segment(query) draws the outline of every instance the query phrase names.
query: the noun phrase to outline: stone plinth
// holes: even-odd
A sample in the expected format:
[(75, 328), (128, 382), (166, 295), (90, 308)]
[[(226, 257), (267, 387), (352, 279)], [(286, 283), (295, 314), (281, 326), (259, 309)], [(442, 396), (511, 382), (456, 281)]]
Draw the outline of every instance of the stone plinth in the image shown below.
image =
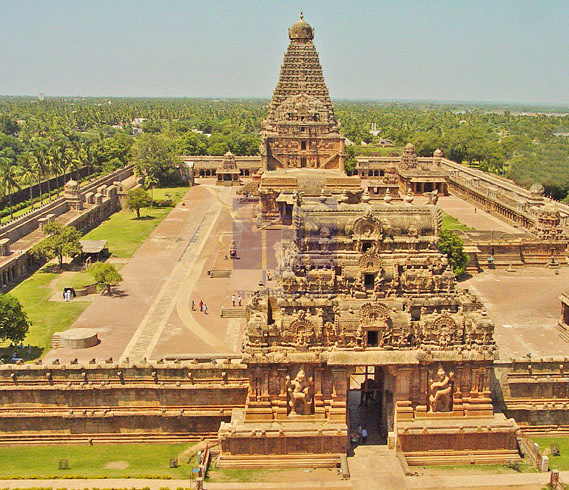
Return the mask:
[(97, 345), (98, 341), (98, 336), (96, 331), (92, 329), (80, 328), (76, 328), (59, 333), (62, 348), (79, 349), (88, 348)]
[(218, 463), (219, 467), (245, 468), (250, 467), (258, 468), (279, 466), (310, 467), (336, 467), (340, 460), (341, 455), (346, 453), (348, 446), (348, 429), (345, 422), (315, 421), (312, 417), (292, 416), (277, 422), (246, 422), (243, 409), (233, 409), (231, 423), (222, 423), (218, 435), (221, 445), (222, 452)]
[(442, 464), (456, 464), (469, 455), (478, 462), (484, 462), (488, 460), (495, 463), (508, 461), (519, 458), (517, 443), (519, 428), (513, 419), (508, 419), (502, 414), (494, 414), (490, 416), (477, 418), (463, 417), (453, 417), (451, 412), (445, 417), (441, 416), (436, 418), (417, 418), (412, 421), (405, 420), (397, 422), (396, 426), (397, 442), (397, 451), (403, 453), (409, 465)]

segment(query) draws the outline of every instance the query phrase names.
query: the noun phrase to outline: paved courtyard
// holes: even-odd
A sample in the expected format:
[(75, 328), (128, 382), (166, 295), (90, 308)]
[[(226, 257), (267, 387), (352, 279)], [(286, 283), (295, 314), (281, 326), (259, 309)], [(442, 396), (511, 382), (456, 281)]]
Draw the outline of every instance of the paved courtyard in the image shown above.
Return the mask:
[[(233, 354), (239, 352), (243, 318), (221, 318), (221, 307), (231, 307), (231, 294), (241, 295), (243, 306), (259, 281), (266, 277), (265, 268), (275, 266), (274, 244), (280, 240), (280, 231), (261, 231), (256, 229), (252, 220), (253, 204), (240, 204), (235, 188), (214, 186), (207, 182), (189, 189), (184, 197), (120, 271), (124, 279), (119, 288), (119, 293), (109, 297), (96, 294), (89, 306), (74, 324), (72, 328), (92, 328), (98, 331), (100, 342), (96, 347), (80, 350), (58, 349), (47, 353), (47, 359), (58, 358), (63, 361), (75, 358), (81, 360), (96, 359), (158, 359), (167, 354)], [(232, 238), (236, 240), (239, 250), (237, 260), (226, 259)], [(213, 269), (232, 270), (231, 277), (212, 278), (210, 274)], [(207, 314), (199, 311), (200, 300), (207, 304)], [(192, 311), (192, 300), (196, 307)]]
[[(452, 216), (468, 227), (478, 230), (490, 231), (491, 230), (509, 233), (520, 233), (521, 231), (487, 212), (453, 195), (439, 197), (438, 204), (443, 211)], [(418, 204), (424, 204), (429, 200), (423, 196), (419, 196), (414, 200)]]
[(500, 269), (486, 271), (460, 283), (461, 287), (468, 288), (480, 296), (490, 316), (495, 323), (495, 338), (500, 350), (500, 358), (505, 359), (522, 356), (531, 352), (533, 356), (569, 355), (569, 344), (561, 339), (556, 327), (561, 307), (559, 299), (560, 294), (569, 289), (569, 268), (561, 268), (558, 276), (553, 269), (534, 267), (524, 267), (512, 272)]

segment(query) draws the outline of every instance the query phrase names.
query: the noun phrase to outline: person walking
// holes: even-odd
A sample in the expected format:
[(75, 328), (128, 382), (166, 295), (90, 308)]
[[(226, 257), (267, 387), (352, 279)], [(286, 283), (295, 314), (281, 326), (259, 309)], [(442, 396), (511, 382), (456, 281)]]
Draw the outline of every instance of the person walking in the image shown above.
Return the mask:
[(207, 306), (204, 302), (203, 306), (203, 310), (204, 314), (208, 315), (207, 314)]
[(233, 293), (232, 298), (232, 306), (235, 307), (235, 299), (236, 301), (235, 296)]
[(199, 304), (200, 310), (201, 313), (203, 311), (203, 307), (204, 303), (203, 300), (200, 300)]
[(192, 300), (191, 307), (192, 311), (195, 311), (195, 302), (196, 301)]
[(367, 426), (365, 424), (362, 429), (361, 434), (362, 443), (365, 444), (366, 444), (368, 436)]
[(238, 297), (238, 306), (241, 307), (242, 303), (242, 299), (240, 294)]

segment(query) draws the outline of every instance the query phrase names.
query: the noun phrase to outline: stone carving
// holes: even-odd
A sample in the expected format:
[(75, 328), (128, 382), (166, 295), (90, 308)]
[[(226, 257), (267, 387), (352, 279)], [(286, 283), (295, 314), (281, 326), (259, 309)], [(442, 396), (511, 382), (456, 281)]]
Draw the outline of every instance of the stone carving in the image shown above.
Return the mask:
[(451, 411), (453, 384), (454, 374), (451, 370), (448, 374), (440, 364), (435, 375), (429, 379), (429, 387), (430, 393), (429, 398), (430, 408), (430, 412), (446, 412)]
[(307, 380), (304, 370), (300, 369), (293, 381), (287, 374), (286, 381), (288, 399), (288, 403), (290, 411), (290, 415), (308, 415), (312, 413), (313, 389), (313, 378), (308, 378)]

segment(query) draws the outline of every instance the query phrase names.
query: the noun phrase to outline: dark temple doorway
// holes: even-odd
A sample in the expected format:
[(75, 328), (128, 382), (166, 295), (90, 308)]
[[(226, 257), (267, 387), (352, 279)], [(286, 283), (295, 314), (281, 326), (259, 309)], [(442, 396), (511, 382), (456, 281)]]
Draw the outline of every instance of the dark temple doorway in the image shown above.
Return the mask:
[[(394, 377), (387, 373), (385, 368), (381, 366), (357, 366), (350, 375), (350, 380), (348, 398), (348, 414), (351, 449), (359, 445), (386, 445), (388, 433), (393, 430), (393, 399)], [(362, 432), (365, 427), (368, 434), (367, 440), (362, 436)]]

